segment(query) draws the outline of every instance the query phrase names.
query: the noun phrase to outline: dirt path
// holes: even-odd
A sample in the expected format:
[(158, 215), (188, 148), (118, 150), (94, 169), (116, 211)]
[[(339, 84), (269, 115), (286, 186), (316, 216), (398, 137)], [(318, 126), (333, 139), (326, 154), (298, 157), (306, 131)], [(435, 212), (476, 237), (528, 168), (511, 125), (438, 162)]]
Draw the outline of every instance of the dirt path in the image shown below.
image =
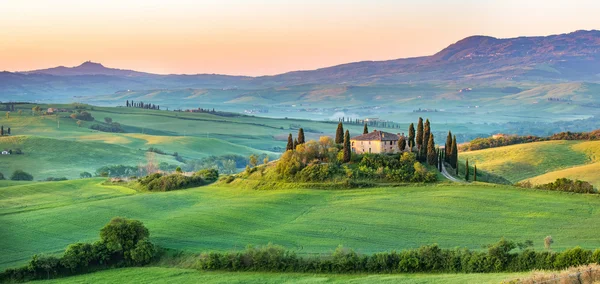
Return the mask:
[(445, 165), (446, 164), (442, 163), (442, 173), (445, 177), (451, 181), (458, 183), (465, 183), (465, 182), (456, 178), (449, 174), (445, 167)]

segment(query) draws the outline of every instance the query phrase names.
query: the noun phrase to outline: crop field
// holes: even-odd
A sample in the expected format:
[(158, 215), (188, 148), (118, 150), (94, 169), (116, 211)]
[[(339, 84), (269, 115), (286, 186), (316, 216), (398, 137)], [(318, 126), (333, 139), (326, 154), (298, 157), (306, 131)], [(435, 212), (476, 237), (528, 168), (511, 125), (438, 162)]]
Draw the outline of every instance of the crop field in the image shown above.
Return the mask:
[(555, 241), (553, 249), (560, 250), (580, 245), (585, 248), (600, 248), (600, 240), (596, 237), (600, 226), (598, 222), (600, 201), (599, 196), (519, 189), (505, 186), (442, 184), (438, 185), (327, 191), (323, 190), (299, 189), (263, 191), (237, 189), (233, 186), (216, 185), (164, 193), (137, 193), (124, 187), (102, 185), (104, 179), (87, 179), (61, 182), (30, 183), (0, 187), (0, 225), (11, 230), (0, 230), (0, 254), (2, 258), (0, 269), (22, 265), (35, 253), (60, 254), (68, 244), (80, 241), (94, 241), (98, 238), (99, 229), (113, 217), (120, 216), (142, 220), (150, 230), (152, 239), (161, 246), (192, 252), (212, 250), (222, 251), (242, 249), (248, 244), (263, 245), (270, 242), (284, 246), (301, 254), (331, 253), (338, 245), (349, 247), (361, 253), (370, 253), (411, 248), (436, 243), (445, 248), (464, 247), (479, 249), (504, 237), (517, 241), (533, 240), (536, 249), (543, 249), (543, 238), (551, 234)]
[(551, 182), (560, 177), (577, 178), (590, 182), (596, 186), (600, 186), (599, 180), (594, 172), (598, 167), (597, 163), (600, 157), (600, 141), (547, 141), (514, 145), (461, 153), (459, 155), (462, 167), (467, 158), (471, 167), (476, 164), (477, 168), (502, 177), (513, 183), (528, 179), (535, 182)]
[(201, 272), (196, 270), (186, 269), (154, 267), (146, 267), (144, 268), (130, 268), (105, 271), (55, 280), (36, 281), (35, 283), (110, 283), (121, 282), (125, 279), (130, 282), (134, 283), (390, 283), (411, 284), (443, 282), (451, 284), (468, 283), (498, 283), (504, 280), (517, 278), (526, 274), (520, 273), (474, 274), (437, 274), (363, 275), (359, 274), (353, 275), (322, 274), (268, 273), (236, 272), (231, 273), (223, 272)]

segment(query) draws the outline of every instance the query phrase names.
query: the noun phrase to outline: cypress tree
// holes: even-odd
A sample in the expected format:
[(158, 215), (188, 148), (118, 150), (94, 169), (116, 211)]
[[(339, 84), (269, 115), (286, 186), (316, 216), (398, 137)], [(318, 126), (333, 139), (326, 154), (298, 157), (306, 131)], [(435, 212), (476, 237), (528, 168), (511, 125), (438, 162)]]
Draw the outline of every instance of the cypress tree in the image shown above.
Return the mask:
[(469, 170), (468, 159), (466, 160), (465, 179), (467, 181), (469, 181)]
[(441, 173), (442, 171), (443, 155), (443, 151), (440, 150), (442, 149), (438, 149), (439, 153), (438, 154), (438, 168)]
[(414, 146), (415, 148), (415, 130), (414, 125), (412, 122), (409, 127), (409, 131), (408, 142), (409, 151), (411, 151), (412, 153)]
[(338, 125), (336, 132), (335, 143), (338, 144), (342, 144), (344, 141), (344, 133), (343, 124), (341, 121)]
[[(451, 165), (457, 168), (458, 170), (458, 151), (457, 146), (456, 137), (454, 134), (452, 142), (452, 155), (451, 157), (452, 161)], [(457, 173), (458, 175), (458, 172)]]
[(398, 146), (400, 151), (403, 152), (406, 148), (406, 139), (404, 137), (400, 137), (399, 141), (398, 142)]
[(430, 124), (429, 120), (427, 119), (424, 125), (423, 138), (422, 148), (421, 155), (421, 159), (426, 160), (428, 159), (429, 153), (429, 142), (431, 133)]
[(349, 132), (347, 129), (344, 136), (343, 149), (343, 162), (345, 163), (350, 162), (351, 158), (351, 152), (350, 137)]
[(11, 130), (10, 126), (7, 130), (7, 134), (10, 135), (11, 134)]
[(126, 106), (129, 107), (130, 105), (129, 106), (129, 101), (127, 99), (126, 104)]
[(287, 141), (286, 151), (291, 150), (293, 150), (294, 149), (292, 136), (291, 133), (290, 133), (288, 137), (288, 143)]
[(0, 126), (0, 136), (3, 136), (4, 134), (4, 127), (2, 126)]
[(416, 140), (417, 152), (420, 152), (423, 141), (423, 119), (420, 117), (418, 121), (416, 136)]
[(449, 130), (445, 145), (445, 162), (451, 163), (450, 162), (450, 160), (449, 160), (452, 155), (452, 134)]
[(434, 135), (432, 134), (430, 134), (428, 138), (428, 142), (427, 158), (427, 163), (432, 166), (436, 165), (437, 161), (436, 160), (436, 156), (437, 154), (434, 141)]
[(297, 140), (298, 138), (298, 144), (304, 144), (305, 142), (305, 138), (303, 128), (300, 128), (299, 130)]
[(477, 179), (477, 168), (475, 164), (474, 167), (474, 172), (473, 179), (476, 183)]
[(367, 124), (364, 124), (363, 134), (368, 134), (369, 132)]
[(294, 139), (293, 144), (293, 150), (296, 150), (296, 148), (299, 144), (297, 139), (298, 138)]

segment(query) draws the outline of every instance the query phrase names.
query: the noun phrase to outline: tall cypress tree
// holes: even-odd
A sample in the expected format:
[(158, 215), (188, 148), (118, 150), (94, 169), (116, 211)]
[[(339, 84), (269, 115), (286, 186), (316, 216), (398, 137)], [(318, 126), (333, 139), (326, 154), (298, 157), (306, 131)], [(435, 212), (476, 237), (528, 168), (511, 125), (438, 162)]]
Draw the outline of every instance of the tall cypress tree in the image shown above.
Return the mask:
[(338, 125), (336, 132), (335, 142), (336, 144), (340, 144), (344, 142), (344, 133), (343, 124), (341, 121)]
[(351, 158), (351, 152), (350, 137), (349, 132), (347, 129), (344, 136), (343, 149), (343, 162), (345, 163), (350, 162)]
[(291, 150), (293, 150), (294, 149), (293, 142), (292, 134), (290, 133), (288, 137), (288, 143), (287, 141), (286, 151)]
[(423, 119), (420, 117), (418, 121), (416, 136), (416, 140), (417, 152), (420, 153), (422, 144), (423, 142)]
[(368, 134), (369, 132), (367, 124), (364, 124), (363, 134)]
[(466, 160), (465, 168), (466, 166), (465, 173), (466, 171), (465, 176), (465, 180), (468, 181), (469, 181), (469, 170), (468, 157)]
[(405, 137), (400, 137), (398, 143), (399, 151), (403, 152), (406, 148), (406, 141)]
[(474, 172), (473, 179), (476, 183), (477, 179), (477, 167), (478, 166), (474, 165)]
[(431, 133), (430, 124), (429, 120), (427, 119), (424, 125), (423, 138), (421, 157), (422, 160), (428, 160), (429, 152), (429, 142)]
[(409, 133), (408, 140), (409, 151), (411, 151), (412, 153), (414, 146), (415, 148), (415, 130), (414, 125), (412, 122), (409, 127), (409, 131), (407, 132)]
[(304, 144), (305, 142), (305, 138), (303, 128), (300, 128), (299, 130), (297, 140), (298, 138), (298, 144)]
[(456, 138), (455, 134), (453, 137), (452, 144), (452, 158), (451, 156), (452, 162), (451, 164), (454, 168), (455, 166), (458, 170), (458, 151), (456, 139)]
[(445, 162), (450, 163), (450, 160), (449, 160), (452, 155), (452, 134), (449, 130), (445, 145)]
[(434, 135), (432, 134), (430, 134), (428, 138), (428, 141), (427, 148), (428, 146), (426, 158), (428, 164), (432, 166), (436, 165), (436, 157), (437, 153), (436, 151), (434, 139)]
[(295, 140), (294, 138), (293, 145), (293, 149), (296, 150), (296, 148), (299, 144), (297, 137)]
[(442, 171), (443, 155), (443, 151), (440, 151), (442, 150), (438, 148), (439, 153), (438, 154), (438, 168), (441, 173)]
[(4, 127), (2, 126), (0, 126), (0, 136), (3, 136), (4, 134)]

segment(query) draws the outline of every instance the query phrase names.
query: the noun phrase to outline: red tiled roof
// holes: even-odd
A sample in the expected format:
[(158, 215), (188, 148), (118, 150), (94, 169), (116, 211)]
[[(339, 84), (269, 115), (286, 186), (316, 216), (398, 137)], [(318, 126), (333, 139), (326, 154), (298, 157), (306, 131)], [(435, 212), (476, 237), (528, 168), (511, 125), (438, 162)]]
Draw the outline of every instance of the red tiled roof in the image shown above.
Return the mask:
[(369, 133), (358, 136), (352, 137), (351, 140), (366, 141), (396, 141), (400, 139), (401, 135), (396, 134), (392, 133), (374, 130), (374, 131)]

